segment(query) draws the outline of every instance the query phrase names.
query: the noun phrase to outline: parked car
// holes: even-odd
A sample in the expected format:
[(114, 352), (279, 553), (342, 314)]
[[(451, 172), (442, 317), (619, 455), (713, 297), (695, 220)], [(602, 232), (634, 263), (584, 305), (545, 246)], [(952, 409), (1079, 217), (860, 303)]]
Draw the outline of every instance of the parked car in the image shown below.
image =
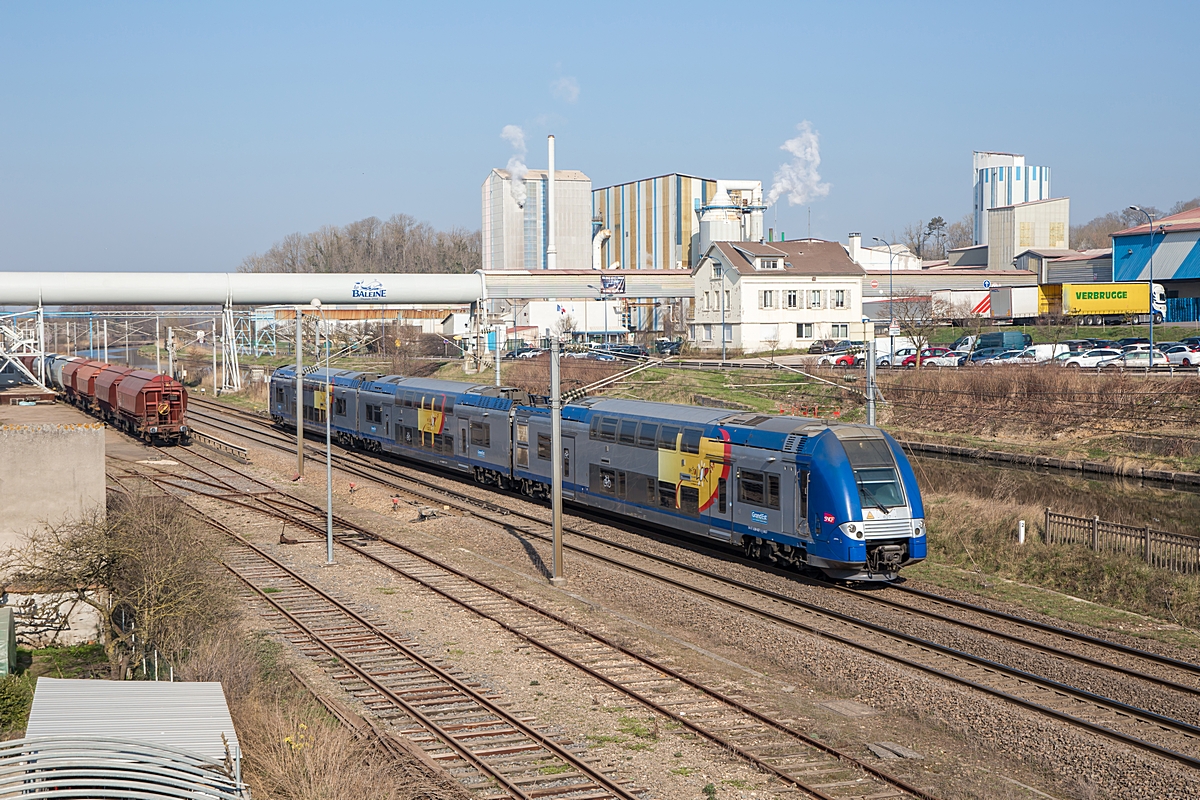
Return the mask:
[(1006, 351), (1001, 347), (989, 347), (976, 350), (970, 354), (969, 359), (964, 363), (971, 364), (979, 364), (991, 361), (996, 356)]
[(1052, 366), (1063, 366), (1068, 359), (1076, 354), (1068, 351), (1066, 352), (1060, 353), (1053, 358), (1050, 362)]
[(1096, 348), (1085, 352), (1073, 354), (1063, 362), (1063, 366), (1070, 368), (1092, 368), (1098, 366), (1101, 362), (1113, 359), (1121, 355), (1121, 351), (1114, 348)]
[(865, 354), (860, 350), (835, 350), (818, 357), (817, 366), (830, 366), (840, 368), (848, 368), (860, 366), (865, 362)]
[(1098, 349), (1102, 348), (1115, 349), (1119, 349), (1115, 341), (1110, 340), (1093, 338), (1088, 340), (1090, 343), (1090, 349)]
[(1195, 365), (1200, 365), (1200, 345), (1190, 345), (1181, 343), (1163, 351), (1171, 364), (1187, 367)]
[(1097, 345), (1092, 344), (1091, 340), (1085, 339), (1067, 340), (1060, 343), (1068, 348), (1069, 352), (1074, 353), (1083, 352), (1090, 349), (1094, 349)]
[(1118, 348), (1122, 348), (1128, 345), (1135, 344), (1148, 344), (1149, 342), (1148, 338), (1142, 337), (1127, 337), (1117, 340), (1116, 344)]
[(1156, 341), (1154, 344), (1154, 348), (1165, 353), (1169, 349), (1178, 345), (1182, 344), (1182, 342), (1174, 341), (1166, 341), (1162, 342)]
[(822, 354), (832, 350), (836, 343), (833, 340), (827, 339), (825, 340), (818, 340), (813, 342), (808, 349), (808, 354)]
[(663, 356), (671, 356), (680, 354), (683, 346), (683, 339), (670, 340), (666, 339), (658, 339), (655, 343), (655, 349), (658, 355)]
[(1066, 344), (1039, 344), (1029, 346), (1017, 356), (1009, 360), (1009, 363), (1023, 364), (1027, 365), (1048, 362), (1061, 353), (1071, 352)]
[[(920, 361), (922, 366), (926, 365), (931, 359), (940, 359), (954, 352), (948, 348), (943, 346), (936, 347), (927, 347), (923, 349), (920, 354)], [(916, 368), (918, 355), (914, 354), (906, 357), (901, 364), (906, 368)]]
[(889, 353), (885, 353), (877, 356), (876, 361), (877, 367), (888, 367), (902, 364), (905, 358), (915, 355), (917, 351), (916, 348), (910, 347), (897, 349), (895, 354)]
[(1181, 344), (1185, 344), (1189, 345), (1200, 346), (1200, 336), (1193, 337), (1187, 337), (1181, 340)]
[[(1146, 369), (1151, 363), (1149, 349), (1126, 352), (1112, 359), (1100, 362), (1097, 366), (1103, 369)], [(1153, 355), (1153, 366), (1166, 366), (1170, 363), (1166, 355), (1156, 351)]]
[(540, 348), (524, 345), (522, 345), (504, 354), (503, 359), (520, 359), (533, 358), (539, 355), (543, 352)]
[(1007, 350), (1002, 352), (991, 359), (986, 363), (997, 364), (1005, 364), (1009, 363), (1014, 359), (1021, 355), (1024, 351), (1023, 349), (1016, 349), (1012, 350)]

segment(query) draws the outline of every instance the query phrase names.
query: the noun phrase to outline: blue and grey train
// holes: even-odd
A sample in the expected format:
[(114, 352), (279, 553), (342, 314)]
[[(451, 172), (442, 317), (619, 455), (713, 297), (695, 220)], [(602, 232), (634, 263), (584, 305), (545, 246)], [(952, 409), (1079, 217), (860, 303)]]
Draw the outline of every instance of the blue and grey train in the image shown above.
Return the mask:
[[(898, 443), (879, 428), (793, 417), (597, 397), (566, 403), (561, 410), (564, 501), (739, 547), (749, 557), (792, 567), (811, 567), (842, 581), (891, 581), (902, 567), (921, 561), (927, 554), (923, 503), (912, 468)], [(326, 410), (313, 404), (327, 380), (333, 384), (330, 425), (333, 436), (344, 446), (388, 454), (469, 475), (478, 483), (542, 498), (549, 497), (551, 462), (551, 419), (546, 400), (518, 389), (423, 378), (384, 376), (337, 369), (312, 371), (305, 379), (300, 413), (307, 431), (324, 434)], [(295, 368), (276, 369), (270, 381), (270, 414), (277, 426), (294, 427), (297, 414)]]

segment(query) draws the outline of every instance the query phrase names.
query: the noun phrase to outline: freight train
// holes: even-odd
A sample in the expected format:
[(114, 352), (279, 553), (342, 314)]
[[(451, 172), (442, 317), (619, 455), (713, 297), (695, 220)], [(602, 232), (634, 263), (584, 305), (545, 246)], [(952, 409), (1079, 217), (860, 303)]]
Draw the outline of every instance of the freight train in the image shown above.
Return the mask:
[[(565, 502), (719, 542), (753, 558), (784, 566), (816, 569), (837, 580), (893, 581), (902, 567), (921, 561), (927, 554), (923, 503), (912, 468), (897, 442), (879, 428), (802, 418), (597, 397), (568, 402), (561, 410), (563, 494)], [(295, 369), (283, 366), (272, 374), (268, 409), (276, 426), (294, 429), (299, 412), (305, 430), (324, 435), (328, 406), (330, 433), (344, 446), (392, 455), (468, 476), (478, 483), (538, 498), (549, 497), (551, 477), (551, 418), (547, 402), (520, 389), (320, 368), (305, 376), (301, 401), (297, 403)], [(332, 384), (332, 398), (325, 402), (326, 385)]]
[[(45, 359), (45, 373), (48, 385), (62, 393), (69, 402), (111, 425), (153, 445), (189, 444), (191, 433), (186, 420), (187, 391), (180, 383), (168, 375), (76, 357), (49, 354)], [(24, 365), (32, 371), (35, 364), (31, 362)]]

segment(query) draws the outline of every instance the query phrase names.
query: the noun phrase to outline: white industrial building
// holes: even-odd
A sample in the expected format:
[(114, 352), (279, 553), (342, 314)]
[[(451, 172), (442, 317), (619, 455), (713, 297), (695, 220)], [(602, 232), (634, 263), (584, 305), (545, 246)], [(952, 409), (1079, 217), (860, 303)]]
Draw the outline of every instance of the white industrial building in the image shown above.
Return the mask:
[[(517, 182), (508, 169), (492, 169), (482, 186), (482, 257), (484, 270), (547, 270), (548, 204), (548, 170), (530, 170)], [(592, 266), (591, 180), (579, 170), (555, 170), (555, 237), (557, 256), (556, 269), (588, 269)]]
[(1017, 255), (1030, 248), (1065, 251), (1069, 250), (1070, 204), (1069, 198), (1057, 198), (1010, 205), (989, 209), (987, 213), (988, 242), (987, 251), (987, 264), (989, 271), (1012, 270)]
[(849, 258), (846, 248), (839, 243), (813, 239), (769, 243), (717, 241), (711, 244), (694, 271), (695, 285), (694, 312), (689, 334), (694, 345), (705, 350), (720, 350), (722, 345), (747, 352), (805, 347), (819, 339), (866, 339), (873, 335), (873, 324), (864, 322), (862, 314), (863, 269)]
[(908, 270), (921, 270), (923, 266), (921, 259), (904, 245), (893, 243), (890, 249), (884, 245), (864, 247), (861, 242), (861, 233), (851, 232), (848, 237), (848, 242), (845, 248), (851, 260), (869, 272), (879, 271), (884, 273)]
[(977, 151), (973, 154), (974, 198), (973, 202), (974, 244), (979, 245), (989, 244), (987, 214), (990, 209), (1050, 199), (1050, 167), (1026, 165), (1024, 156), (1019, 154)]

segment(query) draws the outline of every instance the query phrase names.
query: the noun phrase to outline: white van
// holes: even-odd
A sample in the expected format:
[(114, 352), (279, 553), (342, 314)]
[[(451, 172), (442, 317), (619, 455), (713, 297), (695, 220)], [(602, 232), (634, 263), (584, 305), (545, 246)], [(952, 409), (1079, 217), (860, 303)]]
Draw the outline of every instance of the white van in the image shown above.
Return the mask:
[(1061, 354), (1071, 352), (1068, 344), (1038, 344), (1027, 347), (1019, 356), (1009, 359), (1007, 363), (1031, 364), (1048, 362)]

